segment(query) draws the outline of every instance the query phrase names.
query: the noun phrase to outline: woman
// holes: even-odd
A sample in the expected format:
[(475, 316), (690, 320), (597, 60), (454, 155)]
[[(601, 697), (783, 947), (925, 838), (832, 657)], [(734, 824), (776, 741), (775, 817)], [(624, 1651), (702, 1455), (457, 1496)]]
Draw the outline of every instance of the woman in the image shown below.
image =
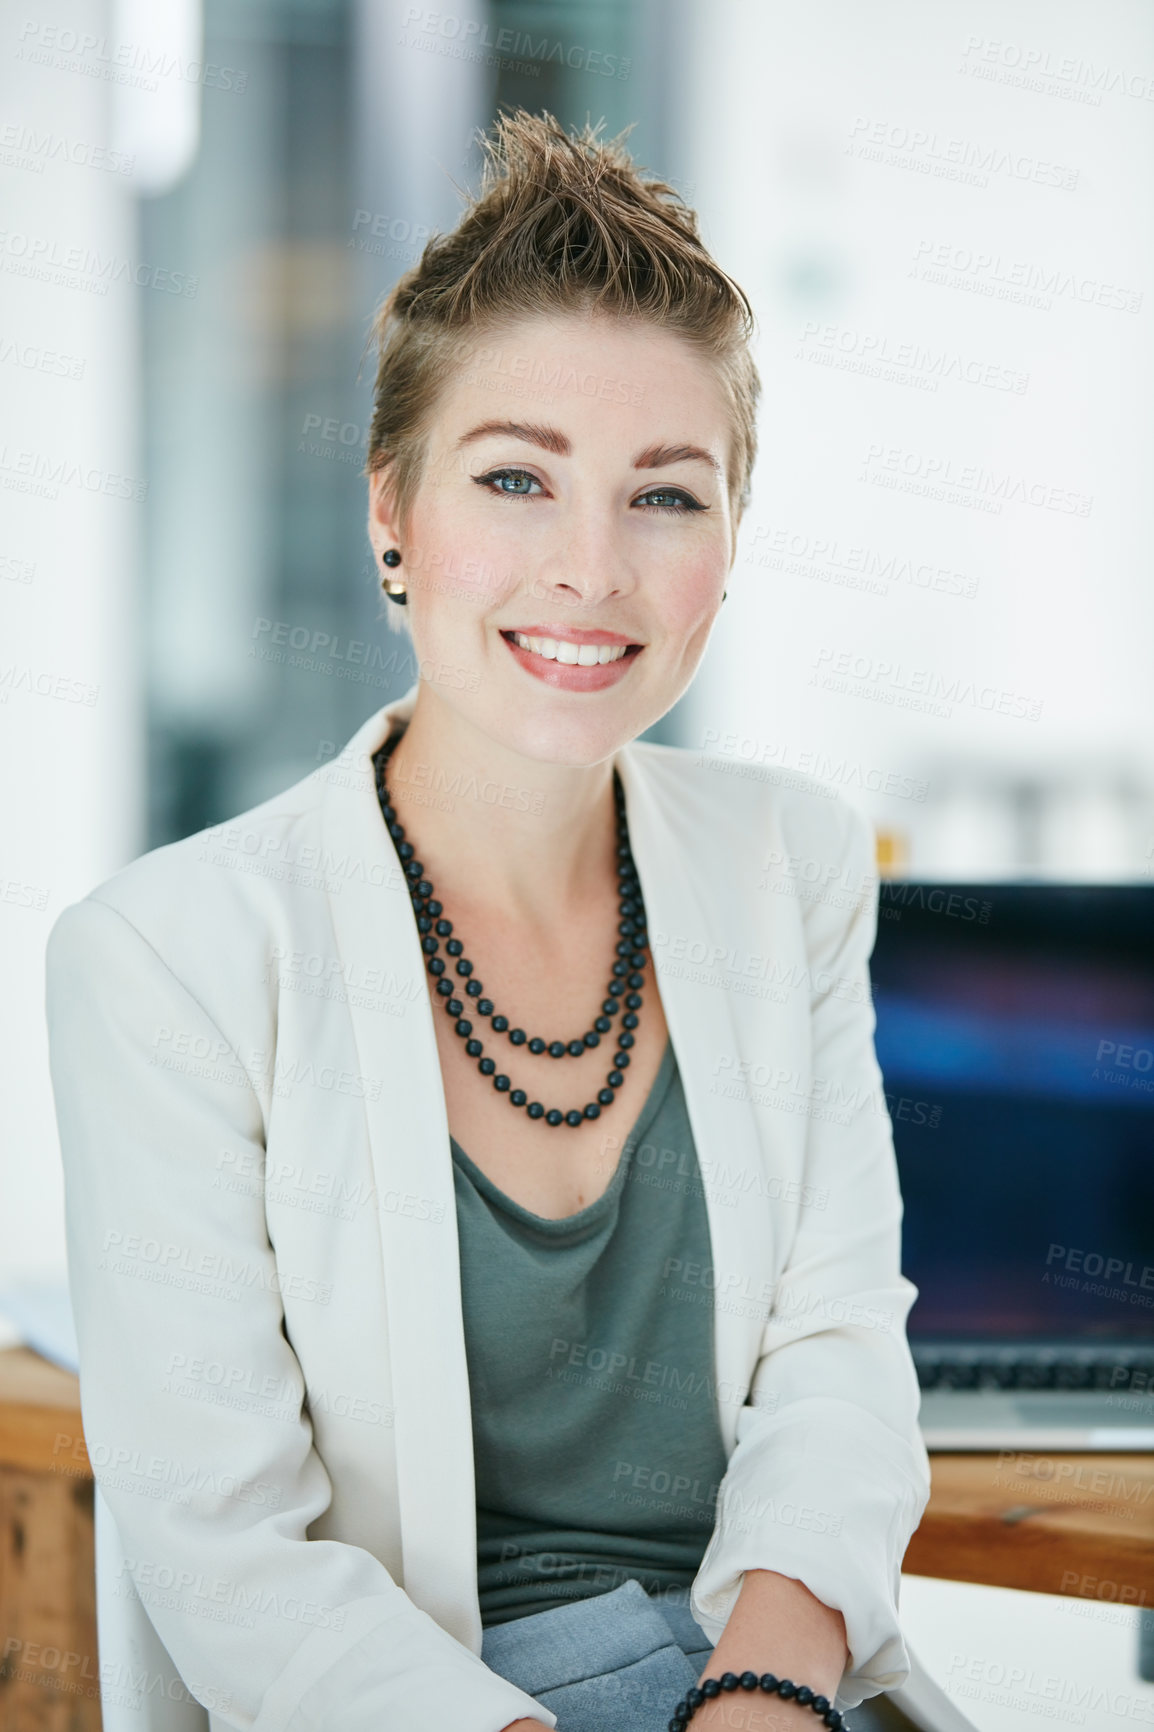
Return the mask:
[(907, 1676), (896, 1604), (902, 1555), (929, 1493), (905, 1319), (916, 1290), (899, 1273), (900, 1196), (872, 1038), (867, 966), (877, 907), (868, 826), (818, 782), (737, 779), (731, 761), (637, 741), (688, 687), (723, 599), (756, 446), (748, 302), (703, 249), (692, 213), (615, 147), (522, 112), (498, 124), (482, 195), (384, 302), (369, 457), (371, 542), (386, 594), (403, 606), (422, 674), (414, 689), (367, 721), (338, 760), (233, 822), (146, 855), (63, 914), (50, 940), (49, 1009), (86, 1437), (98, 1485), (98, 1573), (106, 1726), (420, 1732), (663, 1728), (698, 1679), (731, 1671), (804, 1682), (806, 1699), (728, 1691), (696, 1707), (697, 1728), (815, 1726), (810, 1693), (849, 1708)]

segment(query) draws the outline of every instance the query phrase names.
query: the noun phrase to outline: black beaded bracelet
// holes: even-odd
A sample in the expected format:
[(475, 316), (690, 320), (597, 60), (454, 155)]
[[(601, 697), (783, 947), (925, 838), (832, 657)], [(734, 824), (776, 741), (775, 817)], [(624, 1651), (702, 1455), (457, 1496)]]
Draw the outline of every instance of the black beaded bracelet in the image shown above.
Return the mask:
[(668, 1725), (668, 1732), (683, 1732), (699, 1707), (724, 1692), (759, 1690), (812, 1708), (830, 1732), (851, 1732), (840, 1710), (832, 1707), (830, 1700), (805, 1685), (797, 1685), (787, 1679), (779, 1679), (770, 1672), (759, 1676), (750, 1670), (739, 1675), (727, 1671), (719, 1678), (706, 1678), (701, 1684), (690, 1689), (676, 1707)]

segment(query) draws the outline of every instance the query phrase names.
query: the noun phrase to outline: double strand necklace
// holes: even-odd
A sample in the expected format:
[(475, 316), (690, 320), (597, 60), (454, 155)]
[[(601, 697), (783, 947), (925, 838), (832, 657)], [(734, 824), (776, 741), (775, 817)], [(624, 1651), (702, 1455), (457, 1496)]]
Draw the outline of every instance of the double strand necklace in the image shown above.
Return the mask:
[[(412, 843), (408, 841), (388, 792), (386, 765), (402, 734), (397, 733), (373, 754), (376, 788), (382, 816), (395, 846), (409, 890), (429, 974), (435, 978), (435, 990), (478, 1069), (515, 1108), (524, 1108), (531, 1119), (576, 1127), (613, 1104), (630, 1061), (642, 1000), (647, 944), (646, 919), (640, 886), (630, 847), (623, 787), (616, 769), (613, 774), (616, 815), (619, 924), (612, 970), (601, 1012), (584, 1035), (567, 1041), (531, 1036), (500, 1013), (488, 997), (448, 919)], [(496, 1067), (465, 1012), (469, 1009), (490, 1021), (495, 1034), (504, 1034), (511, 1045), (556, 1058), (577, 1057), (601, 1044), (620, 1012), (622, 1020), (613, 1065), (595, 1099), (579, 1109), (546, 1108)], [(442, 943), (459, 979), (454, 982), (440, 953)]]

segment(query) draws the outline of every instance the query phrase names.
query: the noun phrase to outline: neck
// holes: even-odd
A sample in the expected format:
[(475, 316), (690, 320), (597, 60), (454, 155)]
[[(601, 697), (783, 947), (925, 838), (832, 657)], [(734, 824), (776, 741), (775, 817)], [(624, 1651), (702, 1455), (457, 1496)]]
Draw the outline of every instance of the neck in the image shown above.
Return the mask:
[(419, 688), (412, 716), (388, 763), (388, 786), (401, 824), (441, 890), (479, 906), (500, 906), (548, 929), (566, 910), (601, 889), (615, 862), (615, 819), (611, 759), (585, 768), (529, 759), (476, 730), (440, 701), (427, 702), (423, 683)]

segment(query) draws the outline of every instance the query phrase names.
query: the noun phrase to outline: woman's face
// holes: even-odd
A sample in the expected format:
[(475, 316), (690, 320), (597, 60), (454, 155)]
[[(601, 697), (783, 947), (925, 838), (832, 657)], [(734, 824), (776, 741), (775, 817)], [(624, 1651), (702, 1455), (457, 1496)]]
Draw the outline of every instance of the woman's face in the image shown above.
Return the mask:
[(591, 318), (545, 316), (512, 323), (468, 350), (432, 421), (423, 475), (413, 501), (407, 544), (399, 541), (381, 473), (371, 479), (370, 533), (378, 565), (385, 547), (400, 546), (404, 562), (388, 575), (406, 582), (409, 620), (425, 699), (445, 704), (484, 735), (529, 759), (578, 767), (599, 763), (666, 713), (685, 690), (702, 656), (733, 558), (735, 525), (729, 507), (731, 417), (715, 370), (681, 338), (652, 326)]

